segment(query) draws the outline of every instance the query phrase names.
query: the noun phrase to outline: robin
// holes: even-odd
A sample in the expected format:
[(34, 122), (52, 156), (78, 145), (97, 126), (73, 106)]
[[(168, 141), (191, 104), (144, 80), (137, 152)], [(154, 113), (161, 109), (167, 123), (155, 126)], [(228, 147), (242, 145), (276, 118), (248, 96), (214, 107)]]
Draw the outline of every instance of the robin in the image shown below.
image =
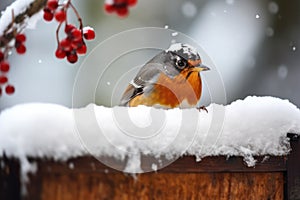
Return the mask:
[[(120, 106), (128, 106), (132, 107), (140, 105), (168, 108), (174, 108), (178, 107), (183, 108), (187, 108), (196, 107), (196, 106), (200, 99), (202, 91), (202, 83), (200, 73), (202, 71), (210, 70), (209, 68), (203, 65), (200, 57), (195, 48), (187, 44), (176, 43), (176, 44), (171, 45), (169, 49), (161, 52), (144, 65), (140, 70), (136, 76), (130, 83), (122, 96)], [(202, 109), (206, 110), (204, 106), (197, 109)]]

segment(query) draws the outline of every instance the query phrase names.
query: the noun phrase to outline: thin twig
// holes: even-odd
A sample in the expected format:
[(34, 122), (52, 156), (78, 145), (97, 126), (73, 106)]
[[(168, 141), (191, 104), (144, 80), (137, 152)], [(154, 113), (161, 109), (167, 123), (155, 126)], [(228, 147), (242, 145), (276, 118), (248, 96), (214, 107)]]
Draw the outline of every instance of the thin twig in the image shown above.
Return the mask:
[(75, 7), (71, 2), (70, 0), (69, 3), (70, 6), (73, 10), (80, 24), (80, 28), (79, 26), (80, 30), (82, 30), (83, 26), (82, 18), (81, 18), (79, 13)]
[(59, 38), (59, 32), (61, 27), (63, 23), (62, 21), (58, 26), (56, 30), (56, 38), (58, 46), (59, 46), (60, 41)]

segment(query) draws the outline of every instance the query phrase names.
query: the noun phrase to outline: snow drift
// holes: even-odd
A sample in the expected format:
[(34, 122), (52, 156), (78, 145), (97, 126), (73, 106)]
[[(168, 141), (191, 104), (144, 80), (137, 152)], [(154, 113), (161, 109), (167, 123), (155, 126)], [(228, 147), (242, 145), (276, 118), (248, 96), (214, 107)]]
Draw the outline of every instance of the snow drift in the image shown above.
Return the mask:
[[(141, 168), (141, 155), (148, 155), (158, 159), (163, 156), (168, 160), (174, 160), (183, 155), (193, 155), (199, 160), (204, 157), (221, 155), (230, 156), (243, 156), (248, 166), (254, 166), (255, 162), (253, 155), (286, 155), (290, 152), (289, 140), (286, 136), (287, 133), (300, 133), (300, 112), (298, 108), (287, 100), (271, 97), (248, 97), (243, 100), (238, 100), (226, 106), (213, 104), (207, 107), (208, 113), (194, 109), (174, 109), (166, 110), (141, 106), (132, 108), (122, 107), (109, 108), (92, 104), (80, 109), (70, 109), (59, 105), (49, 104), (30, 104), (18, 105), (3, 111), (0, 115), (0, 152), (10, 156), (19, 157), (23, 164), (22, 168), (24, 173), (29, 170), (27, 157), (50, 158), (61, 160), (87, 155), (92, 155), (98, 158), (109, 157), (126, 162), (126, 166), (123, 171), (134, 173), (144, 172)], [(155, 169), (163, 167), (159, 161), (151, 164)]]

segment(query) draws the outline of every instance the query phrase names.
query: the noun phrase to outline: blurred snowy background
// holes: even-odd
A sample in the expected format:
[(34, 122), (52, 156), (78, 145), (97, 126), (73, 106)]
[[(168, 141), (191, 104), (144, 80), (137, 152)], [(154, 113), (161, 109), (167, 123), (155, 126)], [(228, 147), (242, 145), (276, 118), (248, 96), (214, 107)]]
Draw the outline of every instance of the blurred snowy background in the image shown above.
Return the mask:
[[(228, 104), (239, 98), (243, 98), (249, 95), (269, 95), (288, 99), (299, 107), (300, 103), (300, 56), (299, 52), (300, 36), (300, 1), (296, 0), (287, 1), (271, 0), (176, 0), (139, 0), (137, 5), (130, 10), (130, 15), (125, 19), (121, 19), (114, 15), (108, 15), (103, 12), (103, 0), (73, 0), (74, 3), (80, 12), (85, 24), (94, 27), (96, 32), (96, 40), (88, 43), (89, 51), (98, 44), (111, 36), (120, 32), (134, 28), (149, 27), (159, 27), (164, 28), (167, 24), (172, 29), (185, 34), (195, 39), (200, 46), (204, 49), (213, 61), (218, 69), (224, 82)], [(0, 99), (0, 110), (16, 104), (28, 102), (45, 102), (56, 103), (72, 107), (72, 92), (76, 74), (84, 58), (74, 65), (69, 64), (64, 60), (57, 60), (53, 54), (56, 48), (55, 31), (57, 22), (46, 23), (42, 19), (35, 30), (26, 30), (28, 50), (24, 56), (14, 55), (9, 57), (12, 68), (8, 76), (16, 88), (16, 93), (12, 96), (3, 95)], [(106, 77), (109, 82), (97, 97), (96, 104), (110, 106), (111, 91), (116, 83), (118, 73), (110, 73), (110, 77)], [(150, 51), (145, 51), (146, 56), (133, 59), (141, 59), (141, 63), (145, 62), (158, 52)], [(0, 9), (4, 10), (13, 0), (0, 0)], [(203, 104), (211, 103), (206, 95), (203, 100)], [(101, 59), (94, 64), (101, 68)], [(123, 44), (117, 44), (111, 47), (112, 50)], [(131, 59), (127, 59), (128, 65)], [(85, 98), (84, 92), (81, 98)], [(213, 92), (218, 93), (217, 89)]]

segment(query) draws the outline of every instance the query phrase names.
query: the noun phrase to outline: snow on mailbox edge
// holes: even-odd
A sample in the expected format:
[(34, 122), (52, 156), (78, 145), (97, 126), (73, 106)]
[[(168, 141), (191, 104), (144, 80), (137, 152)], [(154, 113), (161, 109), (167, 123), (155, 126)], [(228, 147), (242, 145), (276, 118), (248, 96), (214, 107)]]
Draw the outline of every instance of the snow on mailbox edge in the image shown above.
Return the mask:
[[(135, 152), (128, 161), (127, 168), (133, 170), (132, 172), (141, 172), (141, 162), (136, 162), (142, 154), (158, 156), (165, 155), (171, 159), (177, 158), (183, 155), (193, 155), (199, 160), (204, 157), (221, 155), (232, 156), (243, 156), (248, 166), (255, 166), (254, 155), (273, 155), (277, 156), (289, 154), (290, 149), (289, 140), (285, 135), (290, 132), (300, 134), (300, 112), (298, 108), (287, 100), (271, 97), (259, 97), (251, 96), (242, 100), (238, 100), (226, 106), (213, 104), (207, 107), (208, 113), (194, 109), (174, 109), (166, 110), (141, 106), (133, 108), (121, 107), (109, 108), (92, 104), (80, 109), (70, 109), (59, 105), (38, 103), (20, 104), (2, 111), (0, 115), (0, 152), (21, 159), (22, 174), (35, 169), (28, 161), (26, 157), (51, 158), (58, 160), (65, 160), (83, 155), (110, 156), (123, 160), (131, 152)], [(142, 131), (141, 135), (130, 135), (132, 127)], [(148, 130), (158, 130), (148, 135)], [(127, 126), (126, 119), (133, 123)]]

